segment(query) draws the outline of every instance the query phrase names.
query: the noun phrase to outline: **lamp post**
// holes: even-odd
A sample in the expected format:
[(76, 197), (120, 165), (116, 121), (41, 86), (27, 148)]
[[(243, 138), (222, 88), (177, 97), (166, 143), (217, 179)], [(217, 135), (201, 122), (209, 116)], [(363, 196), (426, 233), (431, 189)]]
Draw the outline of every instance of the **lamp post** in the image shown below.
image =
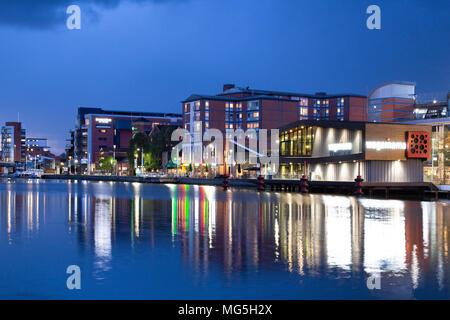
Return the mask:
[[(141, 152), (141, 173), (143, 173), (144, 165), (143, 152), (143, 148), (137, 148), (137, 152), (139, 152), (137, 153)], [(138, 154), (136, 156), (136, 166), (137, 164), (137, 160)]]
[(38, 158), (40, 158), (40, 155), (35, 156)]
[(116, 166), (117, 168), (116, 161), (116, 145), (113, 145), (113, 159), (114, 163), (113, 161), (114, 165), (114, 175), (118, 175), (117, 174)]
[[(135, 153), (134, 165), (135, 169), (135, 174), (137, 171), (137, 166), (138, 168), (137, 164), (137, 161), (138, 155), (139, 154)], [(137, 150), (139, 153), (139, 148)]]

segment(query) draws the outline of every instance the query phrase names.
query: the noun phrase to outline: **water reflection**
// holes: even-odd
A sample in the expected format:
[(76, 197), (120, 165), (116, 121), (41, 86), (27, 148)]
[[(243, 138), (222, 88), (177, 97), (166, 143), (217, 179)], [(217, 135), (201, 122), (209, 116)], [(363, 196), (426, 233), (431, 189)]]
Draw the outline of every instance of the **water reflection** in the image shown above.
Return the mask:
[(225, 278), (231, 279), (237, 274), (265, 272), (272, 270), (283, 271), (303, 277), (336, 278), (364, 278), (370, 274), (379, 274), (391, 284), (415, 290), (425, 287), (435, 288), (448, 296), (450, 288), (449, 243), (448, 231), (450, 226), (448, 205), (444, 203), (365, 199), (324, 195), (306, 195), (286, 193), (257, 193), (250, 191), (224, 191), (210, 186), (153, 186), (137, 184), (88, 183), (64, 183), (64, 192), (55, 192), (62, 187), (40, 183), (18, 185), (11, 183), (2, 185), (0, 192), (0, 232), (7, 235), (8, 246), (24, 237), (31, 238), (39, 234), (41, 228), (66, 211), (66, 233), (74, 236), (81, 254), (93, 255), (96, 279), (104, 279), (113, 266), (114, 259), (120, 259), (124, 245), (137, 254), (168, 244), (179, 252), (186, 268), (196, 277), (205, 279), (212, 270), (220, 269)]

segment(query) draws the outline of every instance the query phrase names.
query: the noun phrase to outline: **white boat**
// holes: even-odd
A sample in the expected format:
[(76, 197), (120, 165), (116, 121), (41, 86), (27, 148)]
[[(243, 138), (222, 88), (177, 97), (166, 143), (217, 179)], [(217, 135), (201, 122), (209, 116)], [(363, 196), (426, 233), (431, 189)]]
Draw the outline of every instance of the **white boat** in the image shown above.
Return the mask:
[(18, 172), (14, 173), (14, 177), (23, 178), (41, 178), (44, 173), (44, 170), (40, 169), (28, 169), (30, 170), (22, 171), (16, 171)]

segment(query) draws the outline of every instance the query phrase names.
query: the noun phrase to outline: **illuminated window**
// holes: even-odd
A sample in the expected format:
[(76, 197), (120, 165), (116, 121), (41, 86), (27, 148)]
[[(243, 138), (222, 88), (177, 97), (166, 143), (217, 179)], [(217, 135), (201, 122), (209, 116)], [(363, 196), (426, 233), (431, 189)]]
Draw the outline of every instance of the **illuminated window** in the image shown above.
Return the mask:
[(339, 107), (338, 107), (336, 111), (337, 111), (337, 120), (343, 121), (344, 119), (344, 108), (345, 107), (341, 106)]
[(313, 131), (313, 127), (304, 127), (302, 126), (280, 133), (280, 154), (283, 156), (311, 156), (312, 152)]
[(308, 107), (306, 106), (302, 106), (300, 103), (299, 108), (299, 120), (307, 120), (308, 118)]
[(259, 111), (259, 101), (250, 101), (248, 102), (247, 103), (247, 111)]
[(315, 120), (319, 120), (320, 118), (320, 109), (321, 105), (319, 104), (321, 104), (320, 100), (314, 100), (313, 113), (313, 119)]

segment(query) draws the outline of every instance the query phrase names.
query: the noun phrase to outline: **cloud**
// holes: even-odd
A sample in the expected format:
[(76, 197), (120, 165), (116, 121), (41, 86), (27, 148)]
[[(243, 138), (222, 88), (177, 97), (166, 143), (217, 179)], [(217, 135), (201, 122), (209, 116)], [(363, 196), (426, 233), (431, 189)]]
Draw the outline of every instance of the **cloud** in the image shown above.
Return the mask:
[(172, 3), (184, 1), (185, 0), (0, 0), (0, 25), (5, 25), (22, 27), (36, 29), (47, 29), (59, 25), (64, 26), (67, 18), (66, 10), (69, 5), (76, 4), (81, 7), (82, 12), (94, 17), (98, 14), (98, 9), (113, 9), (117, 7), (122, 3), (126, 2), (141, 3)]

